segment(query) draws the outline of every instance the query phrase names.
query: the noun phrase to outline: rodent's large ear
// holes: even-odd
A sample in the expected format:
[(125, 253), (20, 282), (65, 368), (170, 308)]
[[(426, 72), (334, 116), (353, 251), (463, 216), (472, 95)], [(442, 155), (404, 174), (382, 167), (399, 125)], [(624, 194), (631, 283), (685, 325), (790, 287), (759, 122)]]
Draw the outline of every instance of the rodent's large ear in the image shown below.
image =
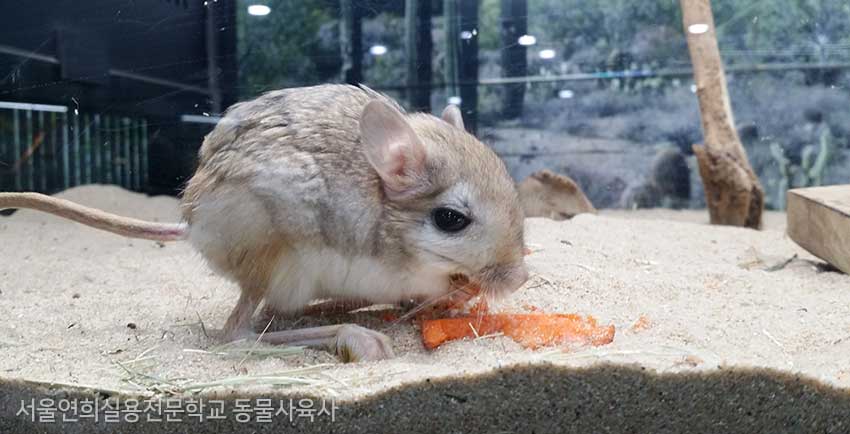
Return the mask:
[(457, 128), (461, 130), (465, 130), (461, 111), (457, 106), (453, 104), (449, 104), (443, 111), (441, 117), (444, 121)]
[(366, 105), (360, 118), (360, 129), (363, 147), (367, 159), (378, 173), (383, 182), (386, 193), (390, 199), (403, 199), (422, 190), (427, 182), (425, 171), (426, 153), (424, 147), (412, 128), (398, 110), (383, 102), (375, 100)]

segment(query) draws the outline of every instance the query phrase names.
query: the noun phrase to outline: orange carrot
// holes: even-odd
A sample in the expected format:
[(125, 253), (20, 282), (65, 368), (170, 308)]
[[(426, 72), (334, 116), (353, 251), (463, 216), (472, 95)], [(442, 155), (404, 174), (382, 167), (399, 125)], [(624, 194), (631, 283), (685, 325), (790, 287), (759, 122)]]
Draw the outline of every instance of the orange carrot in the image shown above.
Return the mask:
[(609, 343), (613, 340), (615, 329), (613, 325), (599, 326), (595, 318), (590, 316), (584, 317), (573, 314), (494, 314), (471, 317), (424, 320), (422, 326), (423, 341), (426, 348), (433, 349), (448, 341), (502, 332), (527, 348), (537, 348), (543, 346), (569, 343), (586, 344), (597, 346)]
[[(479, 295), (481, 288), (477, 284), (470, 281), (465, 275), (458, 274), (452, 276), (450, 280), (450, 285), (454, 292), (444, 298), (438, 302), (424, 309), (415, 316), (419, 320), (432, 319), (449, 314), (454, 314), (465, 310), (467, 303)], [(486, 303), (482, 299), (473, 309), (486, 308)]]

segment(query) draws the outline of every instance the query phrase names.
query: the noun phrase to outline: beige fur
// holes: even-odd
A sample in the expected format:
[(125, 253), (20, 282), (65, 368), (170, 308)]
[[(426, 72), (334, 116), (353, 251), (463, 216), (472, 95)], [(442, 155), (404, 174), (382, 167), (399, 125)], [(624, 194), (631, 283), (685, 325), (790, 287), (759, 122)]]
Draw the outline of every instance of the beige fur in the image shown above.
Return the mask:
[[(521, 285), (527, 277), (523, 261), (522, 212), (517, 194), (502, 161), (487, 147), (457, 126), (459, 114), (448, 108), (448, 120), (424, 114), (405, 114), (395, 102), (368, 89), (336, 84), (272, 92), (250, 102), (234, 105), (201, 147), (199, 168), (187, 186), (182, 203), (183, 215), (190, 225), (189, 239), (218, 272), (237, 281), (243, 290), (283, 311), (297, 311), (314, 298), (362, 298), (377, 302), (399, 301), (412, 296), (432, 297), (449, 291), (448, 275), (464, 272), (494, 294), (507, 294)], [(471, 216), (474, 222), (461, 233), (448, 235), (433, 227), (430, 213), (437, 206), (450, 206)]]

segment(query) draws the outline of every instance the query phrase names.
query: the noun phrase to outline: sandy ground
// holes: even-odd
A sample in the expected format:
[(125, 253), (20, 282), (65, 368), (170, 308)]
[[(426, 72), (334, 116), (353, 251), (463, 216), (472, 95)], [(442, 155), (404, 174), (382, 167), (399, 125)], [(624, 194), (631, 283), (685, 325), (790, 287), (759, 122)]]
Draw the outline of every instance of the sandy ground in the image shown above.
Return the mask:
[[(431, 352), (423, 348), (414, 325), (388, 326), (379, 313), (365, 312), (328, 318), (276, 322), (272, 328), (351, 321), (382, 330), (392, 337), (398, 358), (376, 363), (342, 364), (326, 352), (308, 350), (289, 356), (203, 353), (217, 348), (216, 334), (236, 300), (236, 287), (212, 274), (188, 244), (129, 240), (28, 210), (0, 219), (0, 383), (7, 393), (0, 401), (0, 424), (50, 432), (112, 432), (102, 426), (31, 426), (15, 415), (18, 397), (97, 392), (102, 397), (198, 392), (197, 384), (234, 377), (241, 381), (261, 375), (294, 378), (302, 384), (271, 386), (267, 384), (203, 388), (200, 397), (315, 395), (334, 399), (340, 408), (334, 425), (318, 423), (299, 426), (301, 431), (365, 432), (400, 427), (395, 432), (492, 432), (533, 427), (546, 432), (555, 424), (572, 432), (701, 432), (691, 422), (702, 419), (704, 431), (749, 432), (762, 429), (786, 432), (849, 432), (850, 397), (850, 276), (827, 270), (786, 237), (782, 213), (769, 214), (765, 231), (707, 226), (705, 212), (652, 210), (581, 215), (568, 222), (528, 219), (526, 239), (535, 252), (527, 258), (534, 277), (500, 308), (519, 311), (530, 304), (546, 311), (590, 314), (618, 328), (613, 344), (597, 348), (525, 350), (504, 336), (452, 343)], [(150, 198), (114, 187), (88, 186), (66, 191), (59, 196), (123, 215), (166, 221), (177, 220), (177, 201), (172, 198)], [(638, 332), (629, 328), (643, 315), (652, 325)], [(440, 420), (420, 420), (432, 411), (442, 415)], [(794, 260), (774, 272), (767, 269), (796, 256)], [(127, 432), (160, 432), (150, 427)], [(309, 366), (306, 372), (286, 372)]]
[[(640, 209), (634, 210), (612, 209), (604, 209), (599, 211), (602, 216), (632, 220), (663, 220), (679, 222), (693, 223), (703, 225), (708, 225), (709, 221), (709, 217), (707, 211), (698, 210), (676, 210), (660, 208), (653, 209)], [(764, 230), (785, 232), (786, 224), (786, 214), (783, 212), (771, 211), (764, 211), (762, 224)]]

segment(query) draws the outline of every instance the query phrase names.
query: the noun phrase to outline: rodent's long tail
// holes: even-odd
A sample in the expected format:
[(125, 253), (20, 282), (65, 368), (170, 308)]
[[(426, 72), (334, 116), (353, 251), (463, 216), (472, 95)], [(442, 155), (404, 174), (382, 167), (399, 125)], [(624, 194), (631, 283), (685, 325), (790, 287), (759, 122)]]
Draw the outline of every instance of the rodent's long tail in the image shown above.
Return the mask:
[(87, 207), (67, 200), (61, 199), (38, 193), (0, 193), (0, 210), (10, 208), (22, 208), (38, 210), (78, 222), (85, 225), (127, 237), (160, 241), (173, 241), (185, 239), (187, 231), (187, 225), (179, 223), (156, 223), (119, 216), (96, 209)]

